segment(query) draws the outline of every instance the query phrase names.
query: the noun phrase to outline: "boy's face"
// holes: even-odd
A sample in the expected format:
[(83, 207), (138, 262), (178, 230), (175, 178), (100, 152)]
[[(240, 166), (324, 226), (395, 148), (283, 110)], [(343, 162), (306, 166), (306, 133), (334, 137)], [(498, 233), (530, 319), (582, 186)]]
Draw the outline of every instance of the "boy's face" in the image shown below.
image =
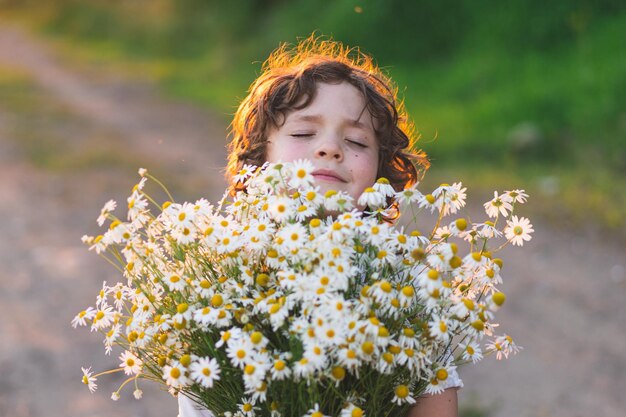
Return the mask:
[(323, 192), (332, 189), (346, 192), (356, 199), (361, 195), (365, 188), (370, 186), (376, 181), (379, 158), (379, 149), (371, 116), (365, 107), (366, 103), (360, 91), (346, 81), (339, 84), (318, 83), (316, 97), (307, 107), (289, 112), (282, 126), (272, 129), (268, 133), (267, 158), (268, 162), (289, 162), (299, 159), (311, 160), (315, 168), (313, 175)]

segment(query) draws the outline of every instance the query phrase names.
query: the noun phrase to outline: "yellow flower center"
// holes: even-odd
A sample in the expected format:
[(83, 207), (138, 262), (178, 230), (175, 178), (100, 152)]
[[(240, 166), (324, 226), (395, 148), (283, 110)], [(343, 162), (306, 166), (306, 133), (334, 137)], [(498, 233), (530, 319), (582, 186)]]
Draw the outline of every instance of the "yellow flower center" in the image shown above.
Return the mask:
[(362, 346), (362, 350), (365, 354), (370, 355), (373, 353), (374, 349), (374, 345), (372, 342), (368, 341), (365, 341)]
[(386, 293), (387, 293), (391, 292), (392, 288), (392, 285), (387, 281), (383, 281), (380, 286), (381, 290)]
[(500, 306), (505, 302), (506, 298), (505, 294), (501, 292), (496, 292), (498, 293), (494, 293), (492, 297), (493, 301), (496, 305)]
[(284, 361), (280, 360), (277, 360), (274, 365), (274, 367), (277, 371), (281, 371), (285, 369), (286, 365)]
[(355, 407), (351, 412), (351, 417), (361, 417), (363, 416), (363, 412), (361, 408), (357, 407)]
[(253, 332), (251, 336), (251, 340), (253, 344), (257, 344), (261, 342), (263, 340), (263, 336), (262, 333), (257, 331), (258, 332)]
[(408, 387), (406, 385), (398, 385), (395, 389), (395, 395), (399, 398), (403, 399), (409, 396), (409, 390)]
[(406, 286), (402, 288), (402, 294), (407, 297), (413, 297), (415, 293), (414, 288), (411, 286)]
[(331, 372), (333, 377), (337, 380), (343, 380), (345, 377), (346, 372), (345, 371), (342, 367), (338, 366), (337, 366), (333, 368)]
[(223, 298), (221, 294), (216, 294), (212, 297), (211, 302), (212, 306), (215, 308), (220, 307), (223, 303)]

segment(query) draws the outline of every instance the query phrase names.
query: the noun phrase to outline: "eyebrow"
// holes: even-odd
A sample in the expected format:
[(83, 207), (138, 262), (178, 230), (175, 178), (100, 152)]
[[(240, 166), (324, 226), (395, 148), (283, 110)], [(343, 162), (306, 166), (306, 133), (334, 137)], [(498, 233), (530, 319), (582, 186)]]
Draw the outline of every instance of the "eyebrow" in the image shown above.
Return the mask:
[[(294, 115), (293, 121), (301, 121), (308, 122), (321, 123), (324, 118), (320, 115)], [(370, 130), (369, 126), (359, 120), (351, 120), (346, 123), (350, 126), (369, 131)]]

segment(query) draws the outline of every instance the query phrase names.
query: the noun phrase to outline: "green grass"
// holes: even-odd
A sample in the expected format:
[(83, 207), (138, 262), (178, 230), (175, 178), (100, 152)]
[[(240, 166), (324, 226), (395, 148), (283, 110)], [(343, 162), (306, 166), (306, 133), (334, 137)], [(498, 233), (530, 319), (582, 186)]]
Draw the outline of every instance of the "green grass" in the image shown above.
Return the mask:
[(493, 50), (483, 51), (477, 46), (457, 57), (453, 62), (420, 68), (393, 68), (392, 73), (401, 85), (408, 85), (405, 101), (424, 138), (439, 136), (440, 140), (423, 146), (436, 158), (453, 155), (456, 160), (468, 157), (484, 160), (505, 155), (512, 147), (508, 139), (510, 132), (521, 123), (528, 122), (536, 126), (542, 137), (528, 153), (533, 160), (542, 159), (549, 163), (554, 160), (580, 159), (582, 154), (588, 157), (591, 150), (604, 163), (621, 170), (626, 169), (626, 123), (624, 123), (626, 103), (626, 59), (618, 45), (626, 35), (626, 16), (616, 16), (591, 29), (578, 43), (566, 45), (556, 51), (530, 52), (514, 58)]

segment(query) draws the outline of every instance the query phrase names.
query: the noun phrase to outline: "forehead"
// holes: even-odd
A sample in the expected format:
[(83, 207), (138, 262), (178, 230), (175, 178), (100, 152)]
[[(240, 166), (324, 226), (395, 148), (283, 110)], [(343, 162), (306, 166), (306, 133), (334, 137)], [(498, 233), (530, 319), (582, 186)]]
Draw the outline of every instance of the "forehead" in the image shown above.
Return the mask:
[(347, 82), (336, 83), (338, 84), (320, 83), (316, 83), (314, 98), (304, 107), (300, 108), (296, 108), (288, 112), (286, 121), (291, 122), (310, 122), (317, 123), (329, 121), (341, 120), (353, 126), (363, 128), (373, 128), (373, 124), (372, 117), (367, 108), (367, 102), (365, 96), (354, 86)]

